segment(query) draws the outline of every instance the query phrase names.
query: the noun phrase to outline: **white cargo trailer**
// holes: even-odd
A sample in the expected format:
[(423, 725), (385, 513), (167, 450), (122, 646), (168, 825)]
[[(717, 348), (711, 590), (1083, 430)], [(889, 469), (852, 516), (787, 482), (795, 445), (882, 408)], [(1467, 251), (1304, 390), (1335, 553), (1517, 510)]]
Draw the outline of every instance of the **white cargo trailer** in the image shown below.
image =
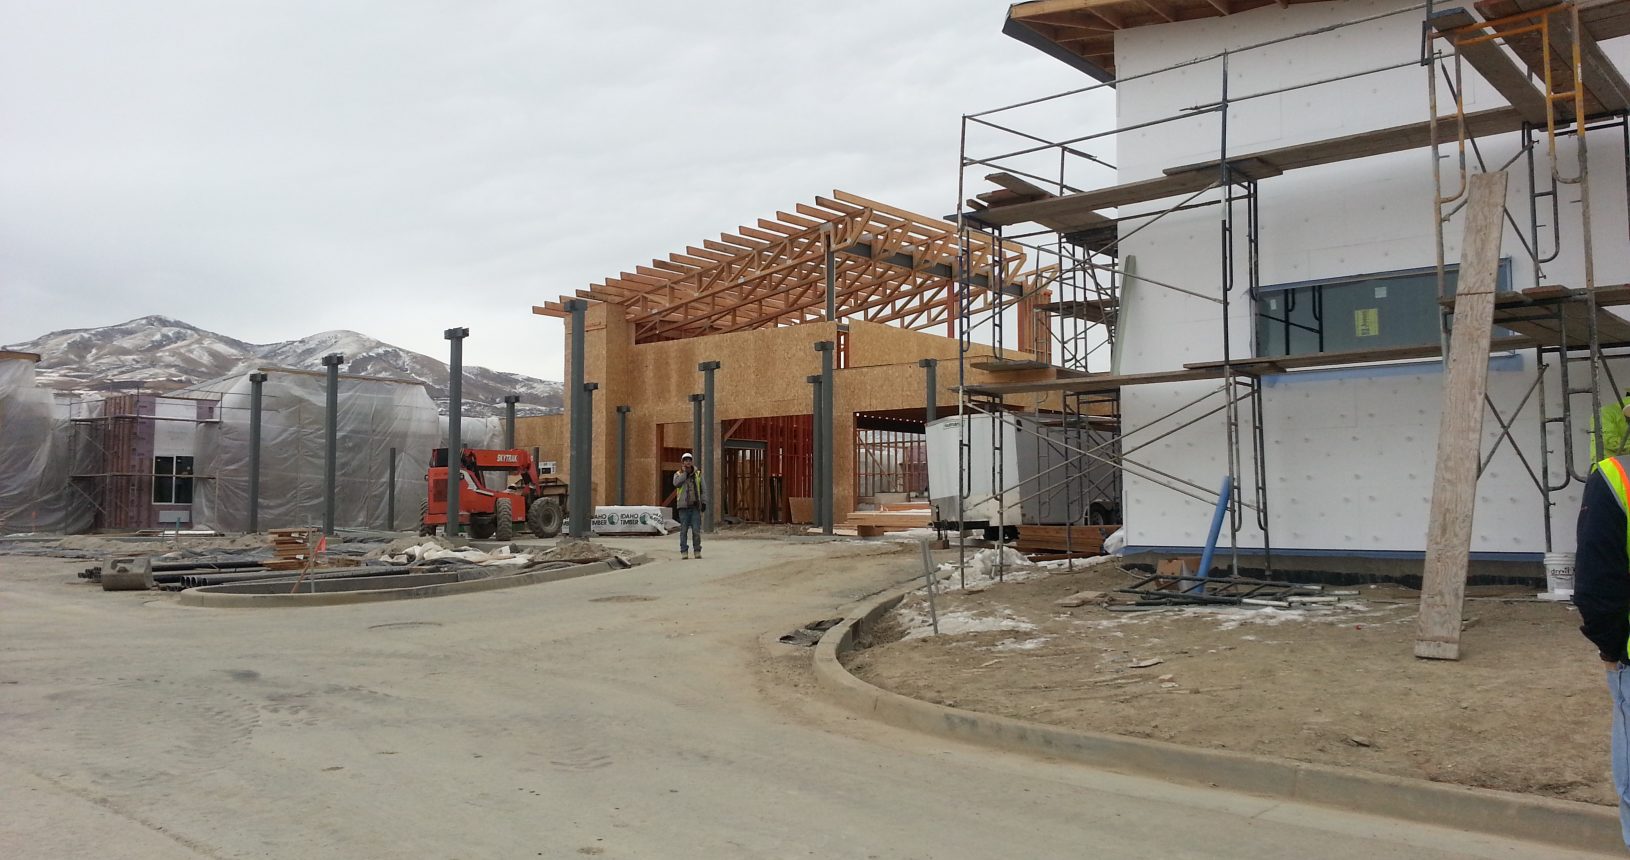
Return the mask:
[[(959, 520), (958, 495), (962, 498), (960, 520), (967, 529), (985, 529), (993, 538), (998, 527), (1119, 522), (1120, 484), (1118, 471), (1112, 463), (1118, 444), (1112, 433), (1084, 426), (1081, 419), (1058, 415), (974, 413), (935, 420), (926, 427), (926, 450), (930, 500), (938, 527), (954, 529)], [(965, 429), (968, 446), (967, 469), (960, 468), (958, 451)], [(995, 455), (1000, 441), (1000, 469)]]

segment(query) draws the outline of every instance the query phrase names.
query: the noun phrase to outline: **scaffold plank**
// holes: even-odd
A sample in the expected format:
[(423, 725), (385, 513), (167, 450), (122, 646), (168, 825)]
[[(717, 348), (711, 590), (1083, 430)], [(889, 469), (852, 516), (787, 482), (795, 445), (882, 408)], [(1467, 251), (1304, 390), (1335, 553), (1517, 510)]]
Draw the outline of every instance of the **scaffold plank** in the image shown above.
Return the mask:
[(1491, 342), (1508, 174), (1502, 171), (1470, 175), (1453, 329), (1444, 380), (1444, 389), (1415, 650), (1416, 657), (1455, 660), (1459, 659), (1464, 593), (1472, 538), (1488, 372), (1487, 356)]
[[(1107, 188), (988, 209), (979, 213), (979, 220), (995, 225), (1009, 225), (1032, 221), (1059, 231), (1081, 230), (1102, 223), (1105, 217), (1096, 210), (1164, 199), (1204, 190), (1217, 182), (1220, 162), (1215, 161), (1172, 167), (1159, 177)], [(1432, 144), (1431, 122), (1425, 121), (1243, 155), (1229, 159), (1230, 166), (1245, 177), (1259, 178), (1287, 171), (1421, 148)], [(1466, 114), (1465, 132), (1470, 139), (1520, 130), (1524, 118), (1513, 108), (1507, 107)], [(1441, 122), (1437, 136), (1440, 143), (1458, 140), (1457, 122)]]
[(1493, 41), (1483, 41), (1461, 44), (1464, 39), (1484, 36), (1487, 32), (1465, 8), (1456, 7), (1436, 12), (1429, 21), (1438, 33), (1454, 33), (1450, 40), (1462, 58), (1474, 68), (1528, 122), (1543, 126), (1547, 121), (1546, 97), (1534, 84), (1525, 70), (1515, 62)]

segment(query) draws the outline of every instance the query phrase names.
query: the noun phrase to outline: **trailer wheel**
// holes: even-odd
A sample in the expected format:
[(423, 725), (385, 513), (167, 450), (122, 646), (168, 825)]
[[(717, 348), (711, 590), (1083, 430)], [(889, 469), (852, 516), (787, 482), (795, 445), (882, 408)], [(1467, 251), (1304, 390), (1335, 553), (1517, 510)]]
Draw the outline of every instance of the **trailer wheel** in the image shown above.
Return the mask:
[(545, 497), (534, 500), (530, 505), (527, 518), (528, 524), (534, 535), (540, 538), (551, 538), (559, 535), (563, 520), (563, 514), (558, 497)]
[(420, 505), (419, 514), (419, 520), (420, 526), (418, 532), (419, 536), (434, 536), (436, 531), (436, 526), (426, 522), (428, 515), (428, 500), (422, 500)]
[(495, 510), (494, 537), (501, 541), (508, 541), (514, 539), (514, 524), (512, 518), (512, 501), (507, 498), (500, 498), (495, 501)]
[(469, 524), (469, 529), (471, 537), (478, 540), (487, 540), (492, 538), (495, 530), (496, 520), (492, 514), (471, 514)]

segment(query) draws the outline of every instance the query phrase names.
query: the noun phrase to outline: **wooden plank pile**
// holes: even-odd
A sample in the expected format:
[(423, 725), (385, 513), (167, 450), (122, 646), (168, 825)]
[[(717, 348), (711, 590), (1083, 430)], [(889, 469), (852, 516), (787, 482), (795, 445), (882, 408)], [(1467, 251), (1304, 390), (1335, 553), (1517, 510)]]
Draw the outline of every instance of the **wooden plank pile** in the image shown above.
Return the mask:
[(272, 570), (293, 570), (305, 567), (311, 555), (312, 549), (319, 537), (320, 530), (314, 527), (272, 529), (268, 531), (274, 551), (274, 558), (266, 562), (264, 566)]
[(933, 519), (932, 510), (919, 503), (881, 504), (879, 510), (851, 511), (838, 527), (855, 530), (858, 536), (873, 537), (891, 531), (930, 527)]
[(1069, 553), (1089, 556), (1102, 554), (1104, 540), (1121, 526), (1115, 525), (1026, 525), (1018, 526), (1019, 534), (1016, 547), (1020, 552), (1030, 553), (1045, 552)]

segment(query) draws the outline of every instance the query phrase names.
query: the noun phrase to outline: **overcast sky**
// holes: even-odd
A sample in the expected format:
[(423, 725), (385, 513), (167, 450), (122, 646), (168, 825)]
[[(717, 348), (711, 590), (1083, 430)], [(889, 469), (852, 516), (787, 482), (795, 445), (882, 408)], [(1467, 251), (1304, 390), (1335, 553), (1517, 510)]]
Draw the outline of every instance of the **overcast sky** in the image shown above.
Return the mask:
[(775, 2), (425, 2), (421, 0), (225, 2), (27, 2), (0, 1), (0, 343), (24, 341), (50, 330), (105, 325), (156, 312), (256, 343), (345, 327), (445, 359), (444, 328), (467, 325), (466, 361), (553, 379), (561, 374), (561, 322), (530, 313), (531, 306), (837, 188), (938, 216), (952, 210), (960, 114), (1090, 83), (1083, 75), (999, 33), (1006, 4), (987, 0)]

